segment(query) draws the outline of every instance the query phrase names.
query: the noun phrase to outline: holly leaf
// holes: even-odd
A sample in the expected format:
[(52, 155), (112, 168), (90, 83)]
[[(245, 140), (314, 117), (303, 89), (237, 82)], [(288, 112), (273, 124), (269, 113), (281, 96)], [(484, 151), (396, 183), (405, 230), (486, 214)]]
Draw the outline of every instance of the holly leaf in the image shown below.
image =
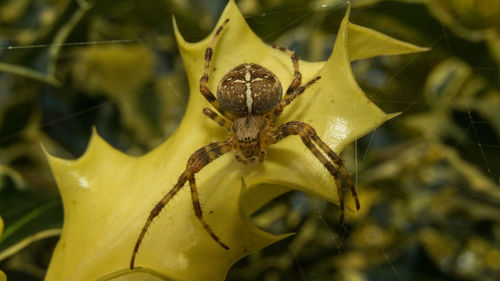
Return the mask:
[[(137, 255), (136, 266), (142, 267), (132, 271), (128, 269), (134, 245), (154, 205), (171, 189), (186, 166), (187, 159), (194, 151), (211, 142), (228, 138), (227, 132), (202, 114), (202, 108), (211, 106), (199, 92), (199, 80), (203, 73), (205, 50), (213, 34), (198, 43), (188, 43), (181, 36), (174, 21), (175, 34), (189, 80), (190, 98), (185, 115), (176, 132), (164, 143), (149, 153), (140, 157), (132, 157), (116, 150), (94, 133), (85, 155), (76, 160), (66, 160), (47, 155), (63, 199), (65, 215), (63, 230), (45, 280), (109, 280), (119, 276), (121, 280), (138, 280), (141, 274), (148, 274), (164, 280), (224, 280), (230, 266), (243, 257), (289, 235), (273, 235), (260, 230), (249, 222), (248, 216), (277, 196), (293, 189), (302, 191), (335, 203), (338, 199), (333, 178), (297, 137), (290, 137), (268, 148), (268, 158), (262, 163), (245, 165), (235, 160), (233, 152), (224, 155), (207, 166), (196, 175), (200, 199), (206, 220), (213, 230), (230, 249), (226, 250), (217, 245), (205, 231), (194, 214), (190, 194), (186, 187), (172, 199), (150, 226)], [(372, 30), (348, 23), (349, 7), (337, 37), (333, 52), (327, 62), (299, 62), (304, 82), (319, 75), (323, 77), (287, 108), (279, 121), (300, 120), (311, 124), (323, 140), (338, 153), (348, 144), (398, 114), (386, 114), (368, 99), (355, 81), (350, 64), (353, 59), (381, 55), (417, 52), (425, 49), (390, 38)], [(293, 78), (293, 67), (289, 56), (263, 43), (250, 29), (234, 2), (230, 0), (218, 22), (218, 26), (226, 19), (231, 19), (221, 33), (214, 50), (208, 86), (215, 92), (217, 83), (225, 73), (235, 66), (247, 62), (257, 63), (274, 72), (286, 88)]]
[[(4, 227), (4, 223), (2, 217), (0, 217), (0, 238), (1, 238), (3, 231)], [(0, 272), (0, 281), (6, 281), (7, 279), (6, 275), (5, 274), (1, 269)]]

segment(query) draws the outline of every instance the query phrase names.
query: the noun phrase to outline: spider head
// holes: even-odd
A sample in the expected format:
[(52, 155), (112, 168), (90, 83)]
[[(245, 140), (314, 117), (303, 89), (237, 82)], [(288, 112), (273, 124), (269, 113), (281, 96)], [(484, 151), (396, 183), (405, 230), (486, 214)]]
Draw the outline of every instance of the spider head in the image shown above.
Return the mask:
[(244, 63), (230, 70), (221, 80), (218, 86), (217, 93), (217, 99), (224, 109), (238, 116), (259, 115), (265, 114), (272, 110), (280, 101), (282, 97), (282, 89), (280, 81), (272, 72), (260, 65), (251, 63)]
[(248, 116), (234, 120), (232, 126), (232, 132), (233, 136), (237, 139), (241, 151), (245, 157), (249, 158), (253, 156), (257, 155), (260, 150), (260, 142), (261, 134), (267, 126), (268, 122), (266, 118), (262, 116)]

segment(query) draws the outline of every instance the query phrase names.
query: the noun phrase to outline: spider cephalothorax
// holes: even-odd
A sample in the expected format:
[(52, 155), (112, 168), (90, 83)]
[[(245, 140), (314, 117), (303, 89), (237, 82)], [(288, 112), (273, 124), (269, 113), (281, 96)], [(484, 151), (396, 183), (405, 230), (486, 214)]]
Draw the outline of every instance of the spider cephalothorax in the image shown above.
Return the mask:
[(302, 76), (299, 70), (299, 58), (293, 51), (279, 47), (276, 48), (290, 55), (294, 70), (294, 77), (284, 96), (279, 79), (269, 70), (260, 65), (253, 63), (244, 63), (237, 66), (224, 75), (217, 88), (217, 100), (207, 85), (209, 77), (210, 63), (213, 53), (213, 47), (224, 26), (230, 19), (226, 19), (215, 33), (205, 52), (205, 69), (200, 81), (200, 92), (222, 116), (209, 108), (204, 108), (203, 113), (223, 127), (229, 132), (229, 136), (226, 140), (215, 142), (201, 148), (192, 154), (187, 162), (187, 166), (172, 189), (160, 200), (150, 214), (136, 242), (129, 267), (133, 269), (136, 254), (147, 230), (152, 221), (169, 201), (184, 185), (188, 181), (191, 189), (192, 201), (195, 213), (202, 225), (215, 242), (225, 249), (229, 249), (213, 231), (203, 218), (194, 175), (209, 163), (230, 151), (235, 151), (236, 160), (246, 163), (264, 160), (267, 146), (274, 144), (286, 137), (293, 135), (298, 135), (309, 150), (318, 159), (334, 178), (339, 200), (340, 210), (340, 224), (344, 221), (344, 204), (342, 188), (339, 174), (342, 174), (354, 197), (357, 210), (360, 207), (356, 192), (348, 173), (343, 164), (341, 158), (318, 137), (312, 126), (300, 121), (290, 121), (277, 126), (276, 122), (283, 109), (321, 77), (317, 76), (301, 86)]

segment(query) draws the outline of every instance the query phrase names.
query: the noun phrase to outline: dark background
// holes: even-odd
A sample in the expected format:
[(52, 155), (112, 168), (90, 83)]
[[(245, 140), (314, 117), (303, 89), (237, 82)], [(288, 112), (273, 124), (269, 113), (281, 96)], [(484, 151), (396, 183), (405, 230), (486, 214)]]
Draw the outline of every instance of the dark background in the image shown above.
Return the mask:
[[(351, 21), (416, 45), (430, 47), (431, 51), (419, 54), (376, 58), (354, 62), (353, 67), (357, 80), (369, 97), (386, 112), (404, 113), (362, 138), (343, 152), (342, 157), (356, 178), (358, 191), (364, 203), (360, 212), (349, 213), (345, 226), (338, 226), (338, 207), (297, 192), (280, 196), (253, 217), (258, 226), (274, 233), (298, 232), (292, 236), (238, 262), (229, 273), (227, 280), (500, 280), (500, 93), (499, 89), (500, 37), (500, 4), (497, 0), (475, 1), (367, 1), (352, 1)], [(186, 77), (173, 36), (171, 14), (175, 15), (184, 39), (197, 42), (211, 31), (226, 2), (221, 0), (159, 1), (103, 0), (92, 2), (91, 8), (82, 13), (83, 1), (55, 0), (5, 0), (0, 3), (0, 212), (6, 226), (0, 240), (0, 267), (11, 280), (43, 280), (63, 219), (61, 200), (40, 144), (54, 155), (75, 159), (85, 151), (93, 125), (112, 146), (130, 154), (142, 155), (160, 144), (174, 131), (184, 112), (188, 93)], [(271, 1), (244, 0), (237, 2), (251, 27), (264, 41), (293, 49), (305, 60), (317, 61), (327, 59), (346, 8), (344, 1), (275, 0)]]

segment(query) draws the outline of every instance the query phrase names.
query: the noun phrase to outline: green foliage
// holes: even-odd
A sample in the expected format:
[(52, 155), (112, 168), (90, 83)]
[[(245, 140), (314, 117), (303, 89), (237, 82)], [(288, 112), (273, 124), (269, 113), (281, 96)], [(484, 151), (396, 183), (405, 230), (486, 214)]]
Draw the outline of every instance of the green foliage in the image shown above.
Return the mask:
[[(497, 280), (500, 275), (499, 172), (500, 105), (499, 84), (500, 45), (498, 1), (354, 1), (350, 21), (382, 32), (396, 38), (433, 49), (424, 54), (375, 58), (353, 62), (354, 75), (371, 100), (386, 112), (403, 112), (400, 116), (345, 149), (342, 156), (356, 177), (362, 208), (359, 212), (347, 212), (346, 227), (337, 227), (337, 206), (294, 192), (281, 196), (255, 214), (251, 220), (260, 227), (276, 234), (292, 232), (298, 233), (240, 261), (229, 271), (228, 280)], [(96, 1), (90, 6), (83, 1), (11, 0), (0, 3), (0, 210), (5, 226), (0, 242), (0, 267), (11, 280), (42, 280), (55, 244), (49, 236), (58, 235), (62, 221), (62, 212), (54, 182), (39, 143), (54, 155), (70, 158), (79, 157), (87, 146), (93, 126), (113, 146), (129, 154), (141, 155), (159, 145), (175, 130), (186, 108), (188, 84), (174, 38), (169, 14), (175, 14), (181, 32), (187, 41), (199, 41), (211, 31), (227, 1)], [(345, 9), (344, 3), (311, 1), (268, 1), (244, 0), (237, 3), (254, 31), (267, 42), (295, 49), (303, 59), (316, 61), (326, 60)], [(63, 45), (77, 42), (85, 44)]]

